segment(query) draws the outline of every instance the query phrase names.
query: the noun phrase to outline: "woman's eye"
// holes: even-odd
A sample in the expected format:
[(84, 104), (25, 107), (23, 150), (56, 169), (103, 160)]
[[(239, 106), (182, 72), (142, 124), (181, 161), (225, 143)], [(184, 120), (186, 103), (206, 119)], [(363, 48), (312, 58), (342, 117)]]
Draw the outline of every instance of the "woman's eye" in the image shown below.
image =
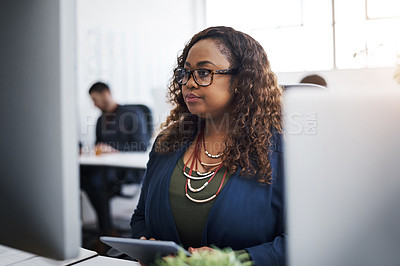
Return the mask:
[(204, 78), (209, 76), (210, 75), (210, 71), (206, 70), (199, 70), (197, 71), (199, 76), (199, 77)]

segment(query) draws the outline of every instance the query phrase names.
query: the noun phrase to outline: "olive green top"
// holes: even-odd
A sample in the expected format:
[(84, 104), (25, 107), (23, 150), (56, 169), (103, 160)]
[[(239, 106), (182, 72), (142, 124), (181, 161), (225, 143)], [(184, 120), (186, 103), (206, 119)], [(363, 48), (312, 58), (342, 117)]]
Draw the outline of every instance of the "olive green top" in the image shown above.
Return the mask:
[[(201, 242), (203, 230), (206, 224), (209, 212), (218, 196), (210, 201), (203, 203), (197, 203), (192, 201), (185, 196), (185, 190), (187, 177), (183, 173), (184, 164), (183, 157), (178, 160), (177, 166), (176, 164), (170, 181), (169, 194), (170, 203), (173, 215), (182, 245), (186, 248), (192, 247), (195, 248), (201, 247)], [(198, 192), (191, 192), (188, 188), (187, 190), (189, 195), (196, 200), (202, 199), (200, 200), (206, 199), (216, 194), (223, 178), (226, 168), (222, 167), (216, 174), (210, 183), (202, 190)], [(207, 181), (212, 177), (210, 177), (200, 180), (191, 180), (191, 184), (192, 188), (199, 188)], [(230, 173), (227, 171), (223, 186), (224, 186), (229, 178)], [(192, 171), (192, 176), (199, 177), (196, 171)], [(189, 167), (186, 167), (186, 173), (189, 173)]]
[[(187, 177), (183, 173), (184, 163), (182, 155), (175, 167), (170, 180), (169, 193), (170, 204), (175, 222), (179, 235), (183, 247), (187, 249), (190, 247), (196, 248), (201, 247), (202, 234), (207, 221), (208, 215), (217, 197), (205, 203), (197, 203), (192, 201), (185, 196), (185, 190)], [(202, 190), (195, 193), (187, 189), (189, 195), (196, 200), (209, 198), (217, 192), (224, 176), (226, 168), (222, 167), (217, 173), (211, 182)], [(235, 254), (244, 265), (252, 265), (249, 253), (245, 250), (235, 251)], [(191, 184), (192, 188), (198, 188), (211, 178), (211, 177), (200, 180), (191, 180)], [(230, 177), (230, 173), (227, 171), (221, 190), (225, 185)], [(192, 176), (196, 177), (200, 176), (193, 170)], [(186, 167), (186, 173), (189, 173), (189, 167)]]

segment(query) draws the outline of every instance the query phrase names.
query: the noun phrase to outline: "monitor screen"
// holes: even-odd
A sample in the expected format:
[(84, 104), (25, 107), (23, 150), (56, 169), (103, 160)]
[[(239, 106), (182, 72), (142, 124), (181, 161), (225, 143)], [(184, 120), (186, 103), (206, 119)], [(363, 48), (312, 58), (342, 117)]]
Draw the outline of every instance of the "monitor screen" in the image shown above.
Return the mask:
[(0, 244), (5, 245), (36, 254), (56, 259), (72, 258), (78, 255), (80, 244), (79, 189), (77, 137), (76, 125), (75, 76), (75, 2), (68, 0), (47, 1), (43, 0), (33, 1), (17, 1), (7, 0), (2, 2), (0, 10), (0, 30), (2, 34), (0, 48), (2, 62), (0, 66), (1, 78), (0, 114), (1, 128), (0, 147), (1, 151), (0, 208), (2, 212), (0, 222)]

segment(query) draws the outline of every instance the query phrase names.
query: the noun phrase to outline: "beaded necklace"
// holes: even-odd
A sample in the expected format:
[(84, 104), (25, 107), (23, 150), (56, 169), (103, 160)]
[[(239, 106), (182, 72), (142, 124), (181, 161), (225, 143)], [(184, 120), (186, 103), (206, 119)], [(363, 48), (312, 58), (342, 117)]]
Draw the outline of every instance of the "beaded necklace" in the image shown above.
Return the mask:
[[(222, 161), (218, 163), (214, 164), (206, 164), (200, 161), (200, 155), (201, 147), (203, 144), (205, 149), (204, 140), (204, 133), (202, 129), (198, 135), (193, 152), (190, 156), (188, 160), (185, 164), (183, 169), (183, 173), (186, 177), (185, 192), (185, 196), (190, 200), (197, 203), (204, 203), (213, 200), (219, 193), (222, 187), (227, 173), (227, 169), (226, 169), (221, 182), (218, 189), (216, 193), (210, 197), (205, 199), (196, 199), (192, 197), (188, 194), (188, 189), (194, 193), (200, 192), (207, 187), (207, 186), (213, 179), (217, 173), (223, 166)], [(194, 168), (198, 166), (197, 162), (205, 166), (219, 166), (214, 170), (210, 171), (206, 173), (202, 173), (196, 172), (201, 176), (197, 177), (192, 176), (192, 171), (193, 173)], [(211, 178), (200, 187), (198, 188), (192, 188), (190, 181), (191, 179), (196, 180), (200, 180), (208, 178), (209, 177)], [(189, 173), (186, 173), (186, 167), (190, 160), (191, 164), (189, 169)], [(218, 154), (217, 158), (209, 157), (215, 159), (216, 159), (223, 156)]]

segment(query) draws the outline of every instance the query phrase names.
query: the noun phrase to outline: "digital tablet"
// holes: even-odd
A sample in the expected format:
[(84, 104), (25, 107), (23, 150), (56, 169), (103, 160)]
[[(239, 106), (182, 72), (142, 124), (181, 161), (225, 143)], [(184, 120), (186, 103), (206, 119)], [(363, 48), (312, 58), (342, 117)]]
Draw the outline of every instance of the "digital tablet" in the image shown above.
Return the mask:
[(179, 250), (183, 250), (189, 257), (191, 254), (176, 243), (172, 241), (167, 241), (147, 240), (126, 238), (116, 237), (111, 237), (103, 236), (99, 239), (106, 244), (120, 251), (137, 260), (146, 264), (154, 262), (157, 258), (173, 254), (177, 254)]

